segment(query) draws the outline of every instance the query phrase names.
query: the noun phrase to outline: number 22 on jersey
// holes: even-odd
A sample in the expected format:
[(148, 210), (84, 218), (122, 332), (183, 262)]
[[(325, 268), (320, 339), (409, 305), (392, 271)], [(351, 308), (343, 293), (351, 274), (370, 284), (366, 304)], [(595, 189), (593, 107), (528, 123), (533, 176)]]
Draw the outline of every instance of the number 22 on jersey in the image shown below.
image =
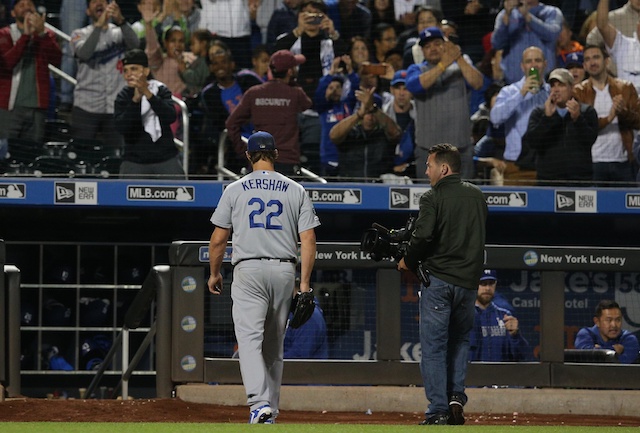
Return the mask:
[(254, 209), (249, 213), (249, 224), (250, 228), (263, 228), (269, 230), (282, 230), (282, 225), (277, 224), (277, 217), (282, 214), (283, 206), (279, 200), (273, 199), (267, 202), (265, 206), (263, 199), (256, 197), (249, 199), (248, 206)]

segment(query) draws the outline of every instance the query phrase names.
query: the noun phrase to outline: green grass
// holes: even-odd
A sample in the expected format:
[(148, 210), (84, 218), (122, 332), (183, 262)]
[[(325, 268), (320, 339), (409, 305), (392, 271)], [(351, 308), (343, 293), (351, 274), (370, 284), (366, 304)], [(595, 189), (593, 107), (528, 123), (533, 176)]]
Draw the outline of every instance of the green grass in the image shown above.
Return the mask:
[(433, 427), (398, 425), (310, 424), (284, 424), (267, 426), (240, 424), (174, 423), (38, 423), (7, 423), (0, 422), (0, 432), (5, 433), (212, 433), (241, 433), (265, 430), (272, 433), (406, 433), (432, 431), (436, 430), (446, 432), (483, 433), (601, 433), (613, 432), (617, 433), (638, 432), (638, 427), (599, 427), (539, 426), (474, 426), (470, 425), (460, 426), (439, 426)]

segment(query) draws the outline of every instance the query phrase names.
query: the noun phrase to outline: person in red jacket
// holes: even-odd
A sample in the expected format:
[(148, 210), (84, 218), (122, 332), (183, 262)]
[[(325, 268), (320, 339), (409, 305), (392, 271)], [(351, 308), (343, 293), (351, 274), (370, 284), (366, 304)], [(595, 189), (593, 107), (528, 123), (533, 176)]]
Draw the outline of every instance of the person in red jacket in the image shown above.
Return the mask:
[(16, 22), (0, 29), (0, 134), (5, 136), (1, 138), (20, 138), (38, 142), (43, 139), (46, 114), (49, 105), (51, 85), (48, 64), (60, 67), (61, 51), (53, 32), (45, 29), (45, 16), (36, 12), (33, 0), (14, 0), (11, 9), (11, 15)]

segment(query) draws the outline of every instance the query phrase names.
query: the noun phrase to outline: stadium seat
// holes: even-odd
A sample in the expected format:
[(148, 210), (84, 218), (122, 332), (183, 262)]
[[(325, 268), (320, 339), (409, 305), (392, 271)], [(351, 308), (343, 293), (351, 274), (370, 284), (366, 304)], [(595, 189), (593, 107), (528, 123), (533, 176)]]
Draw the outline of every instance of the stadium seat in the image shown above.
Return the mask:
[(8, 138), (8, 152), (7, 159), (15, 161), (27, 165), (33, 162), (39, 156), (43, 155), (45, 151), (42, 143), (29, 140), (13, 138)]
[(69, 141), (71, 138), (71, 128), (70, 124), (66, 121), (61, 119), (46, 119), (45, 122), (45, 126), (44, 141)]
[(118, 176), (122, 159), (118, 156), (108, 156), (101, 159), (99, 163), (95, 165), (94, 170), (95, 174), (103, 178), (116, 177)]
[(64, 158), (46, 155), (42, 155), (35, 158), (34, 162), (28, 165), (28, 171), (37, 177), (40, 177), (45, 174), (52, 174), (68, 176), (75, 173), (74, 170), (75, 167), (72, 162)]

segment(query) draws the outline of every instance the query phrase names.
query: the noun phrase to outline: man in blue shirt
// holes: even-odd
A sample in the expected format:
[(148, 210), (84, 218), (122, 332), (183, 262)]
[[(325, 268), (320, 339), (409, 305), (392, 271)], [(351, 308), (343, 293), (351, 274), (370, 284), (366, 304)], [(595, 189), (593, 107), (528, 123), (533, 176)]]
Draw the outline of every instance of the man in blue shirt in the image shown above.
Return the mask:
[(618, 362), (628, 364), (635, 362), (638, 358), (639, 352), (639, 344), (635, 335), (628, 331), (622, 329), (622, 313), (619, 304), (612, 300), (601, 300), (597, 306), (595, 311), (594, 322), (595, 326), (582, 328), (576, 336), (575, 343), (575, 349), (610, 349), (615, 350)]
[(520, 332), (518, 319), (512, 315), (511, 311), (498, 305), (494, 301), (497, 279), (496, 270), (485, 270), (480, 279), (475, 305), (475, 313), (474, 326), (470, 336), (470, 342), (469, 361), (495, 362), (518, 361), (526, 360), (529, 347), (528, 343)]
[(562, 28), (563, 14), (557, 7), (546, 5), (536, 0), (505, 0), (503, 10), (499, 12), (496, 18), (494, 30), (491, 38), (492, 46), (497, 50), (504, 50), (501, 66), (504, 71), (506, 83), (510, 84), (518, 81), (525, 75), (520, 67), (520, 54), (526, 48), (532, 46), (540, 47), (549, 63), (541, 74), (550, 72), (555, 66), (556, 42)]

